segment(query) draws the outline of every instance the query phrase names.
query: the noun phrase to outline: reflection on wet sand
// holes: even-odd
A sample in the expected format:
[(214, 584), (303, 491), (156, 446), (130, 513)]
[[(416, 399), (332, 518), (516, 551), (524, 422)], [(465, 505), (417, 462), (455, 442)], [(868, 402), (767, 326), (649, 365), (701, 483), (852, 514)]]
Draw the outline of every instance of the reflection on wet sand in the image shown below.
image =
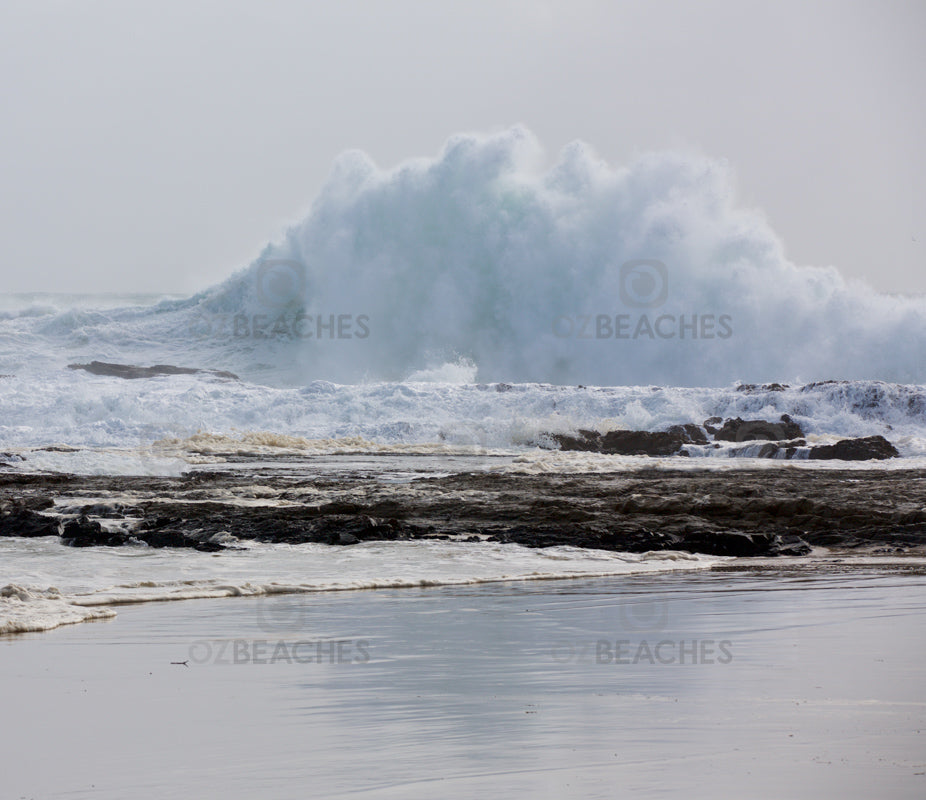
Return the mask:
[(926, 782), (923, 624), (926, 620), (926, 578), (901, 569), (823, 565), (818, 572), (779, 564), (769, 571), (728, 569), (688, 574), (258, 598), (132, 607), (114, 621), (20, 637), (0, 662), (0, 703), (20, 723), (7, 745), (7, 784), (13, 792), (55, 797), (146, 798), (181, 783), (194, 795), (301, 797), (309, 791), (329, 797), (532, 796), (536, 797), (691, 796), (807, 797), (921, 797)]

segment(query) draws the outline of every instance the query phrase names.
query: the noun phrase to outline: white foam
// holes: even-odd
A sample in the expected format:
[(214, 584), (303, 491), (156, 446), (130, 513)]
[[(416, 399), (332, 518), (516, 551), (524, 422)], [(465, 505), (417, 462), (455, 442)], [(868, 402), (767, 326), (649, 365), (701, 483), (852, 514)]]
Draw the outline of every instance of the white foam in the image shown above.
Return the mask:
[(546, 580), (635, 574), (706, 568), (723, 559), (677, 552), (632, 554), (564, 547), (533, 549), (511, 544), (432, 541), (363, 543), (348, 547), (243, 543), (247, 549), (212, 554), (133, 547), (66, 548), (54, 537), (34, 539), (0, 539), (0, 585), (7, 584), (0, 592), (0, 633), (47, 630), (58, 625), (114, 616), (114, 607), (132, 603), (207, 598), (471, 584), (502, 581)]
[(91, 359), (137, 363), (168, 363), (233, 370), (251, 381), (291, 386), (318, 379), (352, 383), (365, 380), (494, 381), (606, 385), (650, 384), (723, 386), (736, 381), (804, 381), (825, 378), (926, 383), (926, 297), (881, 296), (861, 283), (846, 280), (833, 268), (797, 267), (785, 258), (784, 247), (761, 214), (737, 207), (730, 168), (724, 162), (678, 153), (648, 154), (621, 168), (605, 164), (584, 144), (566, 147), (550, 170), (537, 169), (539, 146), (529, 132), (518, 127), (492, 136), (454, 136), (437, 157), (411, 161), (385, 171), (357, 152), (341, 156), (308, 214), (250, 264), (219, 285), (186, 300), (167, 299), (145, 308), (129, 297), (124, 308), (27, 298), (0, 315), (0, 373), (22, 373)]
[(73, 624), (90, 620), (112, 618), (117, 614), (110, 608), (85, 608), (69, 602), (69, 598), (63, 597), (54, 589), (29, 589), (13, 584), (0, 587), (0, 635), (4, 634), (45, 631), (67, 624)]
[[(883, 435), (908, 459), (926, 455), (926, 387), (867, 382), (792, 387), (784, 391), (742, 392), (736, 388), (574, 387), (528, 384), (371, 383), (345, 386), (319, 381), (300, 388), (278, 388), (189, 376), (135, 381), (97, 377), (75, 372), (51, 372), (2, 380), (0, 400), (0, 449), (25, 459), (13, 467), (99, 474), (178, 474), (193, 464), (234, 456), (431, 453), (436, 454), (505, 453), (518, 456), (536, 450), (545, 433), (573, 433), (579, 429), (664, 430), (672, 425), (701, 422), (711, 417), (777, 420), (786, 413), (803, 427), (809, 444), (830, 443), (841, 438)], [(39, 450), (52, 443), (66, 443), (77, 452)], [(702, 454), (727, 458), (732, 444)]]
[(514, 457), (510, 463), (486, 466), (489, 471), (518, 474), (564, 474), (630, 472), (655, 469), (683, 471), (784, 470), (798, 469), (815, 470), (891, 470), (926, 469), (926, 456), (878, 461), (854, 461), (798, 459), (790, 460), (723, 455), (705, 458), (626, 456), (579, 452), (533, 451)]

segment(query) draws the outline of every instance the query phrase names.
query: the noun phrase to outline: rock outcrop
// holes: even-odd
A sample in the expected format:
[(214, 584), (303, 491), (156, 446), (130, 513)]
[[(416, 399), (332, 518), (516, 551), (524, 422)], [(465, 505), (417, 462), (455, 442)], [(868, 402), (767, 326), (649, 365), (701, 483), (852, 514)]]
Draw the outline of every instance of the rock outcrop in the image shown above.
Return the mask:
[(677, 454), (685, 444), (709, 444), (705, 434), (697, 425), (674, 426), (663, 432), (629, 431), (611, 431), (604, 434), (595, 431), (579, 430), (576, 436), (552, 434), (548, 437), (556, 442), (561, 450), (592, 452), (617, 455), (633, 455), (668, 456)]
[(233, 373), (224, 371), (172, 366), (164, 364), (145, 367), (93, 361), (87, 364), (69, 364), (68, 368), (74, 370), (83, 370), (95, 375), (114, 377), (126, 379), (139, 379), (175, 375), (206, 374), (225, 379), (238, 380), (238, 376)]
[[(705, 433), (713, 437), (713, 447), (720, 448), (719, 442), (739, 444), (744, 446), (728, 448), (725, 454), (736, 457), (792, 459), (796, 458), (835, 459), (853, 461), (890, 459), (900, 455), (896, 448), (882, 436), (842, 440), (833, 445), (818, 445), (808, 448), (801, 426), (788, 415), (782, 415), (779, 421), (710, 418), (704, 421), (702, 426), (691, 424), (671, 426), (667, 431), (610, 431), (604, 434), (590, 430), (580, 430), (575, 434), (543, 434), (542, 440), (555, 443), (559, 449), (566, 451), (579, 451), (618, 455), (641, 455), (658, 457), (691, 455), (686, 445), (705, 446), (711, 444)], [(757, 447), (756, 442), (765, 442)]]
[(216, 550), (235, 546), (238, 539), (294, 544), (307, 542), (350, 547), (366, 541), (454, 539), (476, 543), (485, 539), (534, 547), (561, 545), (630, 552), (670, 549), (718, 555), (753, 556), (800, 555), (817, 546), (864, 552), (903, 552), (926, 555), (926, 475), (920, 470), (791, 470), (674, 471), (662, 469), (627, 473), (550, 474), (460, 473), (397, 484), (383, 483), (376, 474), (358, 473), (332, 477), (305, 475), (295, 495), (291, 476), (261, 476), (263, 506), (240, 500), (251, 498), (255, 475), (246, 471), (195, 473), (178, 478), (30, 475), (0, 473), (0, 536), (60, 536), (63, 543), (77, 547), (121, 545)]
[(881, 436), (873, 436), (863, 438), (842, 440), (832, 445), (815, 446), (810, 449), (809, 459), (819, 459), (855, 461), (872, 460), (884, 460), (900, 456), (899, 451), (887, 440)]
[(715, 441), (740, 442), (760, 440), (773, 442), (790, 440), (802, 438), (805, 434), (801, 427), (787, 415), (782, 415), (779, 423), (762, 420), (744, 420), (740, 418), (727, 419), (719, 429), (708, 428), (709, 432), (713, 434)]

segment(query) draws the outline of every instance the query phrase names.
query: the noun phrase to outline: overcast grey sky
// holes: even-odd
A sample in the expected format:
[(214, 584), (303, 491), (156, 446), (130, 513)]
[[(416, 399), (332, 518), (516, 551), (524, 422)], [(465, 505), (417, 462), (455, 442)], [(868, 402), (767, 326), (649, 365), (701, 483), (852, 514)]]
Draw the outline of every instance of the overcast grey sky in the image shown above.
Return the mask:
[(2, 0), (0, 12), (0, 269), (4, 291), (195, 291), (217, 282), (253, 259), (264, 244), (306, 211), (340, 151), (360, 147), (386, 168), (409, 156), (436, 155), (448, 135), (463, 131), (491, 131), (522, 122), (541, 140), (551, 160), (565, 143), (581, 138), (613, 165), (650, 149), (681, 148), (727, 159), (736, 171), (742, 205), (763, 209), (795, 264), (838, 267), (845, 275), (864, 278), (881, 291), (926, 293), (926, 2), (831, 0), (632, 2), (581, 0), (343, 0), (336, 2), (197, 0), (146, 2)]

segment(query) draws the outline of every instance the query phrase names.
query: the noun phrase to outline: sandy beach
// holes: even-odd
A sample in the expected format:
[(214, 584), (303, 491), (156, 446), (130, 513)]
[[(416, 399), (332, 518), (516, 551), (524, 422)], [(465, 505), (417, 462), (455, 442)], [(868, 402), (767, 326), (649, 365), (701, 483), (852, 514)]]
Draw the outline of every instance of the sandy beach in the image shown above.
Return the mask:
[(926, 706), (923, 677), (926, 580), (919, 566), (781, 561), (774, 565), (736, 561), (718, 570), (684, 574), (176, 602), (123, 607), (116, 619), (0, 639), (0, 697), (7, 726), (4, 749), (6, 796), (19, 798), (298, 797), (426, 798), (441, 796), (640, 797), (921, 797), (926, 787)]

